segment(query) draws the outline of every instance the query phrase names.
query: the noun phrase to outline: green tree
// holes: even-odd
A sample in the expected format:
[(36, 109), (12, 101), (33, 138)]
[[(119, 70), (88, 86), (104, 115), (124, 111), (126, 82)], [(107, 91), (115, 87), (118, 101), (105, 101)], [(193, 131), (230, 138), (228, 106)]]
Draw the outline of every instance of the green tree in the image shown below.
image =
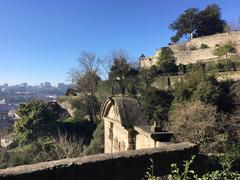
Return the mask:
[(93, 137), (89, 146), (85, 147), (84, 151), (84, 155), (88, 155), (102, 153), (104, 152), (104, 124), (102, 120), (98, 125), (96, 129), (93, 134)]
[(214, 4), (210, 5), (208, 5), (205, 9), (200, 11), (196, 8), (190, 8), (184, 11), (177, 19), (174, 23), (170, 24), (169, 28), (175, 31), (177, 33), (171, 38), (172, 42), (176, 42), (180, 40), (183, 36), (188, 36), (190, 40), (194, 37), (198, 37), (202, 36), (211, 35), (217, 33), (222, 33), (226, 24), (224, 20), (221, 19), (221, 10), (218, 5)]
[(140, 98), (140, 104), (144, 110), (144, 113), (150, 122), (157, 121), (157, 124), (163, 127), (165, 123), (168, 119), (168, 112), (173, 98), (172, 93), (161, 90), (159, 90), (155, 88), (149, 88)]
[(200, 82), (204, 82), (207, 78), (207, 76), (204, 70), (203, 66), (199, 65), (199, 66), (194, 67), (191, 72), (187, 73), (182, 81), (177, 83), (174, 90), (174, 102), (181, 102), (185, 101), (190, 100), (193, 93), (196, 90), (197, 86)]
[(171, 38), (172, 42), (176, 42), (183, 36), (188, 36), (191, 40), (193, 37), (194, 31), (196, 30), (197, 26), (196, 18), (197, 14), (200, 11), (196, 8), (190, 8), (186, 10), (177, 18), (177, 19), (174, 23), (170, 24), (169, 28), (175, 31), (176, 31), (176, 35)]
[[(113, 87), (115, 82), (119, 84), (121, 90), (121, 94), (124, 95), (126, 92), (127, 87), (127, 83), (128, 73), (130, 72), (131, 68), (130, 64), (128, 63), (128, 59), (129, 59), (128, 55), (125, 51), (121, 50), (119, 50), (113, 52), (111, 58), (112, 56), (113, 63), (110, 69), (109, 75), (109, 79), (113, 81)], [(114, 96), (114, 93), (113, 94)]]
[(18, 117), (20, 118), (16, 120), (15, 134), (21, 144), (23, 143), (27, 143), (38, 138), (39, 136), (43, 136), (47, 134), (50, 129), (50, 125), (55, 121), (58, 119), (57, 115), (51, 110), (46, 102), (39, 100), (33, 100), (25, 104), (21, 104), (17, 112)]
[(169, 73), (173, 73), (177, 72), (176, 59), (174, 56), (174, 54), (170, 48), (166, 47), (164, 48), (162, 48), (161, 51), (158, 63), (157, 63), (159, 71), (161, 71), (159, 72), (165, 74)]
[(197, 17), (197, 24), (196, 33), (198, 37), (201, 36), (205, 36), (224, 32), (224, 27), (226, 26), (226, 22), (225, 21), (221, 19), (221, 9), (218, 5), (214, 4), (210, 4), (212, 5), (209, 5), (203, 10), (198, 13), (196, 19)]
[(209, 81), (204, 81), (199, 83), (196, 88), (197, 89), (193, 92), (192, 97), (193, 100), (199, 100), (206, 103), (210, 103), (216, 105), (218, 99), (221, 93), (218, 85), (213, 83), (212, 81), (208, 80)]
[(226, 58), (228, 58), (228, 53), (232, 53), (236, 52), (236, 50), (232, 44), (233, 43), (228, 43), (223, 45), (222, 45), (215, 48), (214, 51), (214, 55), (221, 57), (225, 55)]

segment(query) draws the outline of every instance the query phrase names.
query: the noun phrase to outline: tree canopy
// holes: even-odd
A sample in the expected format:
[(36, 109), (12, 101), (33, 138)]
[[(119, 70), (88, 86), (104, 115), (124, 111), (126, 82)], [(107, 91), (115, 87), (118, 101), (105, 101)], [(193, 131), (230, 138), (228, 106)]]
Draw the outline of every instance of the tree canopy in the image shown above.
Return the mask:
[(214, 55), (221, 57), (225, 55), (226, 58), (228, 58), (228, 53), (234, 53), (236, 50), (232, 44), (230, 43), (226, 43), (228, 44), (221, 45), (215, 48), (214, 51)]
[(164, 48), (162, 48), (161, 51), (158, 63), (157, 66), (158, 64), (158, 68), (160, 72), (160, 73), (164, 74), (177, 72), (176, 57), (175, 59), (174, 54), (170, 48), (166, 47)]
[(26, 143), (32, 140), (34, 140), (38, 137), (45, 134), (49, 129), (49, 125), (53, 122), (57, 120), (58, 116), (57, 115), (49, 105), (49, 104), (44, 101), (40, 100), (33, 100), (25, 104), (21, 104), (17, 112), (19, 118), (16, 122), (15, 134), (17, 135), (18, 140), (22, 143)]
[(177, 42), (184, 36), (188, 36), (188, 38), (198, 37), (202, 36), (211, 35), (217, 33), (222, 33), (226, 24), (224, 20), (221, 19), (221, 10), (219, 6), (215, 4), (211, 4), (213, 5), (208, 5), (205, 9), (200, 11), (199, 9), (195, 8), (190, 8), (184, 11), (177, 19), (174, 23), (170, 24), (169, 28), (176, 32), (176, 34), (170, 38), (172, 42)]

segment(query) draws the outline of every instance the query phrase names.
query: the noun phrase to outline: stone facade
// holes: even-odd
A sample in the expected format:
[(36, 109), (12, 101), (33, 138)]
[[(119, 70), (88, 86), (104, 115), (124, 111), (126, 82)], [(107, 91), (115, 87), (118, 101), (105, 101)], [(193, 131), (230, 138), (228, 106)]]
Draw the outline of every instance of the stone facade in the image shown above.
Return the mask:
[[(105, 153), (111, 153), (132, 150), (148, 148), (161, 147), (171, 144), (170, 142), (165, 142), (169, 139), (168, 137), (172, 134), (165, 132), (152, 132), (148, 121), (144, 116), (140, 107), (137, 101), (133, 98), (122, 96), (117, 97), (112, 97), (107, 99), (102, 108), (101, 116), (104, 121), (105, 149)], [(166, 136), (168, 138), (163, 138)]]
[[(169, 48), (174, 52), (174, 56), (175, 56), (177, 60), (177, 64), (187, 64), (200, 62), (207, 61), (212, 61), (217, 59), (218, 57), (212, 54), (214, 50), (217, 45), (225, 44), (229, 42), (233, 43), (237, 51), (238, 52), (235, 53), (240, 54), (240, 31), (236, 31), (234, 32), (224, 33), (207, 36), (197, 38), (193, 38), (193, 39), (187, 42), (173, 45), (170, 45)], [(153, 65), (156, 65), (158, 60), (158, 56), (161, 50), (162, 49), (158, 49), (153, 57), (144, 57), (140, 59), (140, 68), (149, 68)], [(208, 48), (202, 49), (201, 48), (202, 43), (208, 46)], [(194, 46), (195, 50), (191, 50)]]
[[(152, 159), (154, 167), (154, 175), (159, 176), (168, 175), (171, 171), (171, 164), (175, 163), (182, 168), (183, 161), (191, 158), (192, 155), (198, 155), (198, 148), (196, 145), (189, 143), (179, 143), (177, 144), (173, 144), (166, 147), (129, 151), (107, 154), (100, 154), (70, 159), (65, 159), (54, 161), (44, 162), (36, 164), (26, 165), (4, 169), (0, 169), (0, 180), (67, 180), (71, 179), (78, 180), (89, 180), (93, 179), (106, 180), (125, 180), (129, 179), (134, 180), (138, 180), (143, 178), (147, 170), (151, 165), (150, 159)], [(204, 160), (196, 159), (196, 167), (193, 169), (198, 172), (204, 172), (206, 167)]]

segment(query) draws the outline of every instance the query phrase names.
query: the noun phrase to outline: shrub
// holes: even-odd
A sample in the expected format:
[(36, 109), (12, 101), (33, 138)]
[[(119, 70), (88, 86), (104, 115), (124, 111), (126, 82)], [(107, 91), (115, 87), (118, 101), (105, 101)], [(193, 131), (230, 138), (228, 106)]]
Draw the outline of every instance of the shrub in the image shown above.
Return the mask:
[(175, 163), (171, 165), (172, 169), (171, 171), (172, 171), (171, 175), (173, 180), (214, 180), (236, 180), (240, 178), (240, 174), (236, 172), (232, 172), (231, 169), (231, 162), (223, 160), (220, 162), (222, 167), (222, 170), (218, 170), (206, 173), (201, 177), (198, 175), (190, 168), (192, 164), (195, 157), (194, 155), (191, 160), (185, 161), (183, 167), (184, 165), (184, 169), (181, 173), (180, 170)]
[(96, 129), (93, 134), (93, 139), (91, 141), (90, 145), (86, 147), (85, 147), (84, 151), (84, 155), (89, 155), (94, 154), (103, 153), (104, 149), (104, 124), (102, 120), (98, 125)]
[(157, 64), (159, 71), (163, 74), (173, 73), (177, 72), (176, 59), (174, 56), (174, 54), (171, 49), (167, 47), (168, 48), (162, 48), (161, 51), (158, 63)]
[(192, 50), (197, 50), (197, 47), (192, 45), (190, 47), (189, 45), (189, 50), (194, 51)]
[(206, 103), (210, 103), (216, 105), (217, 100), (220, 94), (220, 90), (218, 86), (214, 85), (211, 81), (203, 81), (198, 84), (195, 91), (193, 92), (192, 97), (193, 100), (199, 100)]
[(232, 53), (236, 52), (236, 50), (234, 46), (230, 41), (229, 43), (219, 46), (215, 48), (213, 54), (217, 56), (221, 57), (225, 55), (226, 58), (228, 58), (228, 53)]
[(54, 147), (54, 151), (57, 156), (57, 159), (69, 158), (73, 158), (81, 156), (83, 151), (84, 140), (83, 139), (78, 137), (75, 135), (70, 135), (66, 133), (63, 133), (59, 131), (58, 137), (57, 137), (53, 146)]
[(15, 133), (17, 137), (17, 138), (21, 144), (25, 143), (29, 143), (31, 140), (35, 140), (40, 136), (46, 135), (50, 130), (51, 128), (50, 126), (56, 121), (58, 117), (55, 113), (52, 108), (49, 107), (47, 103), (41, 100), (32, 100), (25, 104), (21, 104), (17, 112), (19, 118), (16, 122)]
[(205, 49), (210, 47), (206, 44), (202, 43), (200, 47), (200, 49)]
[(185, 75), (186, 71), (186, 65), (182, 64), (179, 64), (178, 67), (178, 72), (180, 73), (184, 73)]
[(200, 148), (201, 152), (207, 153), (211, 152), (218, 151), (217, 146), (226, 140), (224, 131), (221, 139), (218, 135), (216, 129), (216, 121), (218, 121), (219, 115), (217, 111), (216, 107), (212, 106), (213, 105), (206, 104), (200, 101), (193, 102), (186, 102), (182, 104), (175, 104), (171, 109), (169, 117), (169, 122), (167, 126), (168, 130), (173, 132), (177, 141), (180, 142), (189, 141), (196, 144), (200, 144)]
[(163, 126), (166, 121), (167, 121), (168, 117), (168, 113), (173, 97), (171, 93), (166, 91), (155, 89), (157, 88), (152, 88), (148, 90), (139, 98), (140, 104), (144, 110), (144, 113), (149, 121), (154, 121), (156, 120), (158, 124)]

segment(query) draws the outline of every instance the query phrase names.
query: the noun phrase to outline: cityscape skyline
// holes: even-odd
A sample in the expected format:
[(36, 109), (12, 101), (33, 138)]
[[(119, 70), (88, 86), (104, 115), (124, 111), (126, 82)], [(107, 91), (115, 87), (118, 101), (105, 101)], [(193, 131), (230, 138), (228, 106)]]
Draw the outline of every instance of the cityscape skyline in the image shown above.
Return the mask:
[(22, 82), (14, 84), (4, 83), (0, 83), (0, 87), (3, 86), (40, 86), (44, 84), (45, 83), (50, 83), (51, 86), (56, 87), (60, 85), (69, 85), (72, 83), (67, 83), (61, 82), (53, 83), (45, 81), (46, 82), (42, 82), (34, 84), (29, 83), (25, 82)]
[[(60, 82), (68, 83), (68, 73), (72, 68), (77, 67), (77, 59), (82, 50), (88, 50), (96, 52), (97, 57), (102, 58), (114, 49), (121, 48), (125, 48), (133, 59), (137, 60), (142, 53), (146, 55), (153, 55), (155, 50), (160, 47), (168, 45), (170, 38), (174, 33), (168, 27), (185, 9), (192, 7), (196, 7), (202, 9), (208, 5), (214, 3), (218, 4), (222, 9), (222, 18), (229, 22), (236, 21), (239, 17), (238, 11), (240, 4), (239, 0), (232, 0), (228, 1), (222, 0), (183, 1), (175, 0), (167, 1), (151, 0), (147, 1), (143, 0), (123, 0), (119, 1), (101, 0), (102, 1), (92, 0), (87, 1), (79, 0), (44, 0), (40, 1), (26, 0), (9, 0), (0, 2), (0, 23), (1, 21), (0, 36), (1, 41), (0, 48), (0, 84), (8, 83), (12, 85), (24, 82), (35, 85), (41, 82), (49, 81), (53, 84)], [(169, 10), (177, 3), (177, 7), (173, 11)]]

